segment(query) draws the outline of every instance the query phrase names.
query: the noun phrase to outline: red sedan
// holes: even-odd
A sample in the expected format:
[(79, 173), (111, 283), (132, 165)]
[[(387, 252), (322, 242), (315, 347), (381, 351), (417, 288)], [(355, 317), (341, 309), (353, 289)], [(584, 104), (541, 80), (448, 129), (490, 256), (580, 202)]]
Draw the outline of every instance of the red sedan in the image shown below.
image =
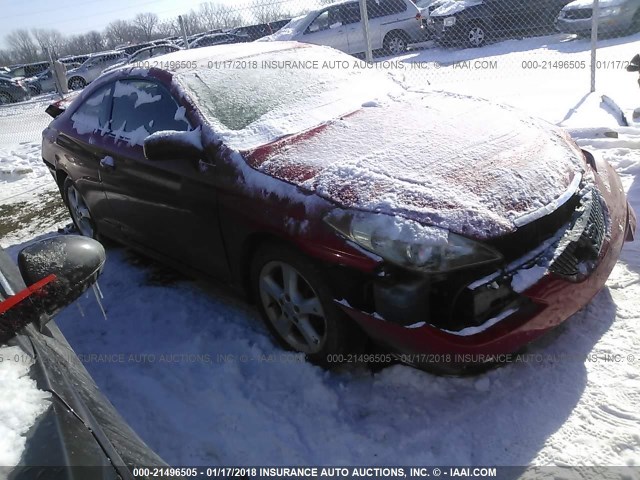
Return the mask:
[(617, 175), (605, 161), (581, 150), (561, 129), (510, 108), (474, 98), (438, 92), (413, 92), (354, 59), (328, 48), (282, 42), (211, 47), (159, 57), (147, 69), (124, 67), (100, 77), (69, 104), (54, 104), (47, 110), (55, 118), (43, 133), (43, 158), (53, 174), (78, 230), (85, 235), (110, 237), (185, 270), (214, 277), (238, 288), (256, 302), (270, 330), (284, 347), (305, 353), (310, 360), (324, 365), (351, 359), (372, 337), (410, 363), (455, 368), (494, 361), (498, 355), (517, 351), (581, 309), (604, 286), (625, 241), (633, 239), (635, 219)]

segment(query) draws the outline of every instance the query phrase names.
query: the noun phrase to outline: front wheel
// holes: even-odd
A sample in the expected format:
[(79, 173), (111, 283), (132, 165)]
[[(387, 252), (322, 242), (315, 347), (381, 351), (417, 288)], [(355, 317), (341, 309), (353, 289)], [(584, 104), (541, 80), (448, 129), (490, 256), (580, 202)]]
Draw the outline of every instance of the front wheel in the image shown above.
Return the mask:
[(339, 363), (344, 356), (365, 344), (364, 335), (338, 307), (333, 300), (333, 296), (317, 267), (308, 259), (301, 254), (283, 246), (269, 244), (260, 249), (253, 258), (251, 274), (253, 289), (259, 309), (268, 328), (282, 346), (287, 349), (304, 353), (309, 361), (326, 367)]
[(97, 238), (97, 230), (89, 209), (84, 199), (73, 182), (70, 178), (66, 178), (63, 188), (64, 201), (67, 205), (74, 224), (78, 231), (84, 236), (92, 238)]
[(399, 55), (406, 52), (408, 43), (405, 37), (400, 33), (394, 32), (396, 33), (391, 33), (385, 38), (384, 43), (384, 49), (385, 53), (392, 55)]
[(475, 48), (480, 47), (484, 45), (486, 41), (486, 31), (482, 25), (477, 24), (469, 27), (467, 34), (467, 42), (469, 46)]
[(11, 103), (13, 101), (10, 95), (4, 92), (0, 92), (0, 105), (3, 105)]
[(74, 77), (69, 80), (68, 84), (68, 88), (71, 90), (79, 90), (85, 87), (86, 85), (86, 81), (81, 77)]

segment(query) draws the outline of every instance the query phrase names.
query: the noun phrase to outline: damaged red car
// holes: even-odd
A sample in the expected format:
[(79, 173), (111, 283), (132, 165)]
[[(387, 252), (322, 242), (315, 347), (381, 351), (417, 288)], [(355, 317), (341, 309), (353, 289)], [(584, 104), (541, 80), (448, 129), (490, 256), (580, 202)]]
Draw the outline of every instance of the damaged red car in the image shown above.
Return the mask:
[(271, 332), (285, 348), (305, 353), (310, 360), (325, 365), (348, 360), (372, 338), (411, 364), (434, 363), (454, 370), (495, 355), (516, 352), (578, 311), (604, 286), (626, 240), (632, 240), (637, 222), (615, 171), (604, 160), (580, 149), (563, 130), (516, 110), (471, 97), (417, 90), (371, 70), (362, 62), (328, 48), (284, 42), (207, 47), (160, 57), (148, 68), (123, 67), (100, 77), (70, 103), (50, 105), (48, 112), (55, 118), (44, 132), (42, 152), (79, 231), (85, 235), (109, 237), (183, 269), (213, 277), (238, 288), (256, 302)]

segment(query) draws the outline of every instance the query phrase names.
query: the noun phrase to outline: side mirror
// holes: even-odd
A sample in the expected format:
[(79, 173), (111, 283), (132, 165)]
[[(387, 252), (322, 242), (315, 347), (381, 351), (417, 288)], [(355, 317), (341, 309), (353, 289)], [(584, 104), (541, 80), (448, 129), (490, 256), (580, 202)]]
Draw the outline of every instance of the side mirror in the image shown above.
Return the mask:
[(630, 72), (640, 72), (640, 54), (637, 54), (639, 55), (634, 56), (630, 63), (627, 67), (627, 71)]
[(30, 286), (54, 274), (56, 278), (50, 282), (44, 290), (44, 294), (38, 296), (38, 313), (52, 316), (77, 299), (90, 287), (96, 282), (106, 260), (106, 254), (103, 246), (95, 240), (80, 236), (61, 236), (43, 240), (25, 248), (18, 254), (18, 267), (26, 285)]
[(201, 159), (204, 155), (204, 150), (201, 139), (201, 128), (195, 130), (186, 132), (182, 131), (160, 131), (151, 135), (144, 140), (144, 154), (147, 159), (151, 161), (158, 161), (182, 159), (197, 160)]

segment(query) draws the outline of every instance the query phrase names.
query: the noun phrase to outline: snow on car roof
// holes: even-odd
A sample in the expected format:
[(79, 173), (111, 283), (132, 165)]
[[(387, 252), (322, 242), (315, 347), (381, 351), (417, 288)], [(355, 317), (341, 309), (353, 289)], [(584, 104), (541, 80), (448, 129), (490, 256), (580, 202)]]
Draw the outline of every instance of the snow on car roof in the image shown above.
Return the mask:
[(269, 42), (263, 43), (232, 44), (172, 53), (158, 58), (161, 65), (173, 68), (173, 82), (193, 100), (215, 131), (229, 147), (239, 150), (255, 148), (285, 136), (301, 132), (359, 109), (362, 105), (399, 88), (386, 76), (368, 72), (364, 62), (330, 48), (292, 42)]
[(248, 42), (222, 45), (177, 51), (156, 58), (163, 69), (175, 73), (209, 69), (216, 66), (214, 62), (222, 62), (235, 60), (289, 50), (296, 48), (313, 48), (313, 46), (296, 42)]

